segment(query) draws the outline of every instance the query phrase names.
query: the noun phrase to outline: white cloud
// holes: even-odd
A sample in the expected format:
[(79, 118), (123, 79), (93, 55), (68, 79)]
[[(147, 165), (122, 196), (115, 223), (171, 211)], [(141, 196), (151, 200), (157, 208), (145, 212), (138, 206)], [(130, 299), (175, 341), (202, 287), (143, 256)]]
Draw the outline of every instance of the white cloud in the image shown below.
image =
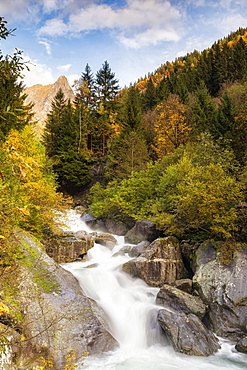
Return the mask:
[(51, 68), (44, 64), (37, 63), (36, 61), (33, 61), (26, 55), (23, 56), (24, 61), (28, 62), (29, 71), (25, 70), (24, 71), (25, 76), (24, 77), (23, 81), (25, 86), (27, 87), (42, 83), (42, 85), (46, 85), (54, 83), (55, 81), (53, 77)]
[(45, 24), (38, 32), (39, 35), (45, 34), (53, 36), (61, 36), (65, 35), (68, 31), (67, 27), (63, 22), (61, 19), (50, 19), (52, 20), (48, 20)]
[(181, 25), (180, 21), (181, 17), (179, 10), (168, 1), (164, 0), (128, 0), (126, 6), (121, 8), (114, 8), (106, 4), (92, 4), (79, 10), (70, 15), (68, 23), (64, 23), (62, 19), (55, 18), (47, 21), (43, 27), (39, 31), (40, 34), (55, 35), (61, 36), (67, 34), (73, 34), (95, 30), (110, 29), (115, 31), (118, 38), (124, 45), (135, 48), (141, 46), (146, 46), (150, 44), (156, 44), (161, 41), (176, 41), (180, 38), (179, 33), (181, 30)]
[(226, 34), (228, 34), (235, 31), (240, 27), (246, 27), (247, 21), (247, 16), (245, 17), (240, 14), (230, 14), (225, 17), (218, 23), (218, 27)]
[(61, 73), (65, 73), (66, 72), (70, 69), (72, 65), (70, 64), (65, 64), (67, 65), (62, 65), (57, 67), (57, 68)]
[(50, 42), (44, 39), (40, 40), (39, 39), (38, 43), (44, 45), (46, 50), (46, 53), (49, 55), (53, 54), (52, 53), (51, 49), (51, 45)]
[(74, 82), (80, 78), (80, 75), (78, 74), (72, 74), (67, 76), (66, 76), (68, 80), (70, 86), (73, 87)]

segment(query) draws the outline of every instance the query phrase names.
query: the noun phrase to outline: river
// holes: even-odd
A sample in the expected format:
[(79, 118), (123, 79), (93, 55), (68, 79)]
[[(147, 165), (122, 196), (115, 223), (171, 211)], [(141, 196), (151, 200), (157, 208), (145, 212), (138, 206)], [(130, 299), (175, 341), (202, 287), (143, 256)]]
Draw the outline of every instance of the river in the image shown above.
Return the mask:
[[(158, 289), (147, 286), (142, 280), (132, 278), (121, 271), (121, 265), (131, 258), (126, 254), (118, 253), (122, 247), (124, 242), (123, 237), (115, 237), (119, 240), (113, 251), (98, 244), (88, 251), (87, 262), (75, 262), (62, 265), (65, 269), (69, 270), (78, 280), (85, 294), (96, 301), (103, 309), (108, 319), (111, 332), (118, 342), (120, 347), (116, 350), (99, 356), (90, 356), (84, 359), (83, 363), (79, 364), (78, 370), (182, 370), (192, 368), (196, 370), (229, 370), (247, 369), (247, 355), (237, 352), (234, 348), (234, 344), (220, 338), (221, 348), (214, 356), (205, 357), (189, 356), (177, 353), (167, 344), (160, 328), (156, 321), (156, 314), (159, 307), (155, 305), (155, 299)], [(74, 212), (70, 212), (67, 220), (68, 228), (74, 231), (81, 230), (92, 232), (87, 225), (80, 220), (80, 216)]]

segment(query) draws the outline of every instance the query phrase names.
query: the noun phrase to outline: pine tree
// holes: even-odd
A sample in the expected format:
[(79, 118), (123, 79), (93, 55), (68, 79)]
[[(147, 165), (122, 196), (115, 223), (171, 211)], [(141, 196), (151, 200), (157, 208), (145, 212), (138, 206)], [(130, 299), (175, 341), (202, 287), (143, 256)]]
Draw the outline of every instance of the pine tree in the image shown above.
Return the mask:
[(191, 117), (193, 132), (194, 135), (198, 135), (202, 132), (210, 132), (214, 130), (216, 110), (215, 105), (203, 81), (201, 83), (198, 89), (195, 93), (194, 99), (191, 105), (192, 117)]
[(151, 77), (149, 79), (146, 86), (146, 90), (144, 94), (143, 95), (143, 107), (144, 111), (152, 110), (157, 103), (156, 90)]
[(139, 90), (132, 86), (127, 93), (123, 102), (123, 111), (124, 111), (123, 115), (124, 125), (127, 129), (129, 128), (133, 129), (139, 127), (140, 127), (141, 122), (142, 118), (142, 113), (141, 96), (139, 92)]
[(62, 191), (73, 194), (79, 191), (81, 187), (88, 183), (90, 181), (89, 168), (89, 164), (86, 158), (78, 149), (80, 137), (80, 130), (72, 105), (70, 101), (66, 102), (64, 98), (64, 94), (60, 88), (52, 103), (52, 109), (48, 116), (47, 122), (43, 139), (45, 144), (48, 156), (53, 159), (53, 167), (55, 174), (56, 172), (58, 182)]
[(119, 90), (118, 81), (115, 77), (115, 74), (112, 72), (108, 62), (106, 61), (102, 64), (102, 68), (96, 73), (96, 80), (98, 100), (98, 107), (97, 111), (98, 115), (98, 131), (100, 132), (101, 140), (101, 144), (99, 150), (104, 157), (106, 153), (107, 142), (112, 133), (112, 124), (115, 123), (115, 119), (117, 108), (117, 103), (115, 99)]
[(61, 140), (63, 139), (61, 135), (61, 129), (63, 117), (63, 113), (66, 106), (66, 101), (64, 97), (64, 94), (61, 88), (60, 88), (52, 102), (51, 108), (51, 112), (47, 115), (47, 119), (43, 139), (49, 157), (52, 157), (58, 154), (58, 152), (61, 146)]
[(93, 148), (94, 125), (93, 122), (96, 118), (95, 110), (96, 110), (97, 99), (96, 90), (96, 86), (93, 74), (89, 65), (87, 64), (85, 68), (85, 72), (83, 72), (80, 79), (74, 85), (76, 90), (75, 107), (76, 108), (75, 112), (78, 122), (79, 132), (78, 151), (86, 152), (89, 150), (90, 152)]
[[(27, 67), (23, 60), (21, 51), (16, 51), (12, 56), (10, 55), (2, 56), (0, 50), (0, 140), (4, 140), (12, 128), (13, 129), (21, 130), (30, 120), (32, 116), (31, 112), (32, 104), (26, 105), (24, 103), (26, 96), (23, 92), (24, 89), (23, 84), (19, 79), (22, 75), (22, 71)], [(7, 22), (0, 16), (0, 39), (5, 39), (15, 31), (11, 29), (9, 31), (6, 26)]]
[(116, 79), (115, 78), (115, 74), (112, 72), (108, 62), (106, 61), (102, 64), (102, 68), (96, 73), (96, 80), (97, 90), (99, 101), (99, 105), (102, 105), (103, 109), (109, 114), (114, 110), (114, 99), (116, 96), (119, 90), (118, 80)]

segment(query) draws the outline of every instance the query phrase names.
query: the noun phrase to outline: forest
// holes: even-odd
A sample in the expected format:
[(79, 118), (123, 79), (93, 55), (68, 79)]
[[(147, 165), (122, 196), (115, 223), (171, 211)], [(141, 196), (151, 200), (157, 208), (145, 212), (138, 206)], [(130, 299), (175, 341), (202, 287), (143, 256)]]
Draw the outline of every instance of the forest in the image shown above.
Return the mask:
[[(5, 266), (14, 263), (16, 255), (12, 232), (17, 226), (40, 237), (54, 225), (54, 213), (70, 205), (72, 197), (79, 194), (93, 216), (103, 218), (113, 218), (119, 221), (129, 218), (134, 220), (149, 219), (165, 234), (199, 241), (211, 238), (237, 244), (246, 238), (247, 146), (247, 29), (240, 28), (202, 52), (194, 51), (171, 62), (167, 62), (154, 72), (123, 89), (119, 88), (118, 81), (108, 62), (104, 62), (101, 69), (94, 74), (88, 63), (73, 87), (76, 95), (75, 101), (66, 101), (62, 89), (58, 92), (53, 101), (51, 110), (47, 117), (46, 126), (41, 140), (37, 139), (34, 132), (35, 123), (32, 119), (32, 104), (25, 105), (24, 85), (22, 81), (23, 71), (29, 66), (23, 60), (21, 52), (17, 51), (12, 55), (0, 56), (0, 226), (1, 264)], [(0, 38), (4, 40), (16, 30), (8, 29), (6, 20), (0, 17)], [(100, 182), (95, 179), (91, 169), (97, 164), (101, 167)]]

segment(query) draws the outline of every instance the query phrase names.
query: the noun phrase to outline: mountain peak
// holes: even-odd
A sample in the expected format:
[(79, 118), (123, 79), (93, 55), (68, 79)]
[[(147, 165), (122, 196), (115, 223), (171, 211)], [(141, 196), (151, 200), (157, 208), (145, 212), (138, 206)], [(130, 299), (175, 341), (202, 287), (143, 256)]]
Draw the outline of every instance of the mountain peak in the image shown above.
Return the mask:
[(47, 115), (50, 111), (52, 102), (60, 88), (61, 88), (64, 94), (65, 99), (73, 101), (75, 97), (72, 88), (71, 88), (67, 79), (65, 76), (60, 76), (54, 84), (47, 85), (37, 84), (33, 86), (29, 87), (24, 90), (24, 94), (27, 95), (26, 99), (26, 103), (33, 103), (34, 105), (32, 110), (34, 113), (34, 119), (39, 122), (44, 126)]

